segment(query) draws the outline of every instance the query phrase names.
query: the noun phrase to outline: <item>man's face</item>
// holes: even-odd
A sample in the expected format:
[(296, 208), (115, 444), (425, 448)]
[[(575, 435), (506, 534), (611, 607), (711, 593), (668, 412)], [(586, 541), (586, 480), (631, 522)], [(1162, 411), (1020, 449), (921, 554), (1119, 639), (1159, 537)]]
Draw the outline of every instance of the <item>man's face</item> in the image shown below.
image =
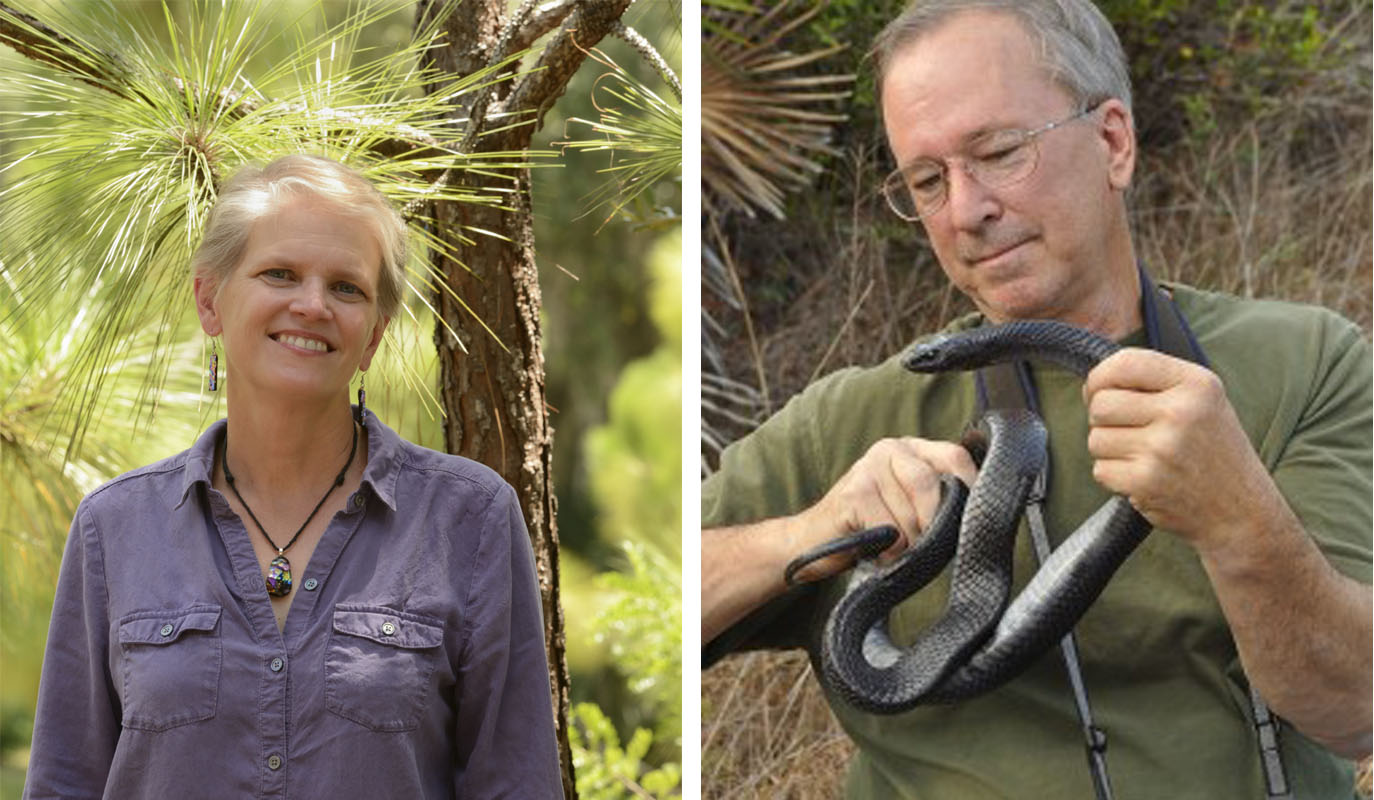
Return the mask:
[[(1129, 182), (1135, 147), (1124, 105), (1110, 100), (1095, 112), (1037, 137), (1038, 165), (1030, 176), (1010, 186), (991, 188), (969, 177), (956, 158), (947, 171), (948, 195), (942, 208), (921, 220), (937, 257), (948, 277), (991, 319), (1056, 318), (1094, 327), (1110, 315), (1124, 263), (1134, 276), (1121, 193)], [(1034, 129), (1079, 112), (1068, 93), (1054, 84), (1036, 58), (1036, 45), (1017, 20), (1003, 13), (972, 11), (959, 14), (897, 52), (888, 65), (881, 99), (888, 140), (900, 167), (919, 157), (942, 159), (963, 155), (974, 137), (1001, 129)], [(1129, 146), (1122, 150), (1123, 125)]]

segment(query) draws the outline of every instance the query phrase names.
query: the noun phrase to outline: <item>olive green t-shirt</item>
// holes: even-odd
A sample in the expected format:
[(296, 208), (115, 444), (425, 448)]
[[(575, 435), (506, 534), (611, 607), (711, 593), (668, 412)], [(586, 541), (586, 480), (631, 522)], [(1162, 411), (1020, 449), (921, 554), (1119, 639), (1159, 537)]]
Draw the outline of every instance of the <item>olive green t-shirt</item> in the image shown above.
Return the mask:
[[(1263, 798), (1264, 786), (1245, 679), (1224, 617), (1197, 555), (1181, 538), (1157, 530), (1130, 557), (1076, 628), (1083, 671), (1097, 724), (1108, 734), (1107, 765), (1117, 798)], [(1307, 531), (1337, 570), (1367, 584), (1371, 579), (1371, 349), (1358, 327), (1325, 309), (1270, 301), (1253, 301), (1171, 285), (1176, 302), (1218, 375), (1255, 449)], [(830, 696), (831, 707), (859, 749), (846, 782), (850, 798), (1076, 798), (1093, 796), (1082, 736), (1057, 648), (1001, 689), (957, 705), (922, 707), (893, 717), (861, 713)], [(900, 434), (956, 441), (974, 412), (974, 382), (967, 372), (924, 376), (907, 373), (895, 357), (876, 367), (843, 369), (810, 386), (754, 433), (725, 450), (720, 469), (701, 486), (704, 526), (736, 524), (793, 513), (813, 504), (876, 439)], [(1080, 378), (1056, 367), (1035, 364), (1031, 371), (1050, 435), (1051, 483), (1045, 518), (1052, 542), (1060, 542), (1109, 497), (1092, 479)], [(1295, 798), (1352, 797), (1352, 768), (1285, 724), (1279, 735)], [(889, 623), (895, 638), (908, 641), (944, 611), (947, 576), (897, 607)], [(1035, 567), (1025, 531), (1018, 539), (1015, 566), (1018, 589)], [(842, 587), (836, 579), (820, 592), (822, 604)], [(963, 329), (980, 323), (975, 314), (950, 326)], [(1140, 331), (1121, 343), (1144, 347)]]

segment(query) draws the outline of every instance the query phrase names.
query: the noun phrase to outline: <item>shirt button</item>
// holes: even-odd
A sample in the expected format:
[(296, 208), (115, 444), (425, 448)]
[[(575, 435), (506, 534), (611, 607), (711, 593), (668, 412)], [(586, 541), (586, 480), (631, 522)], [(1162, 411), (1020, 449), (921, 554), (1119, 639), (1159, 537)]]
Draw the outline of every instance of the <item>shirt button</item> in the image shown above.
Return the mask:
[(268, 768), (274, 771), (279, 769), (282, 764), (282, 760), (280, 756), (276, 754), (272, 754), (267, 760)]
[(169, 623), (163, 625), (160, 630), (160, 634), (164, 637), (170, 636), (174, 629), (172, 625)]
[(317, 580), (313, 578), (309, 578), (304, 581), (303, 586), (305, 590), (309, 591), (313, 591), (317, 588), (318, 584)]
[(354, 505), (359, 508), (363, 507), (365, 502), (364, 498), (361, 493), (354, 495)]
[(274, 672), (280, 672), (284, 665), (283, 659), (279, 657), (274, 657), (270, 663), (270, 669)]
[(392, 622), (388, 621), (383, 624), (381, 628), (383, 634), (389, 636), (395, 633), (397, 627)]

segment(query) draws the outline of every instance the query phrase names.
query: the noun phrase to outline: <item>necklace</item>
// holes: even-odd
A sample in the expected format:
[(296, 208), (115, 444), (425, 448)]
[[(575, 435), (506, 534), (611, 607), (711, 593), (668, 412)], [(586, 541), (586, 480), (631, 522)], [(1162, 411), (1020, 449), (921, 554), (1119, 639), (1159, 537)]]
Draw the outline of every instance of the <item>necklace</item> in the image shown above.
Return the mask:
[(348, 460), (317, 505), (287, 544), (283, 547), (277, 546), (237, 489), (234, 477), (230, 471), (227, 460), (227, 425), (222, 456), (222, 467), (226, 481), (236, 497), (272, 547), (278, 554), (269, 564), (265, 581), (267, 592), (274, 597), (284, 597), (290, 594), (292, 587), (292, 576), (290, 563), (284, 554), (297, 540), (334, 489), (342, 485), (346, 474), (355, 456), (358, 437), (356, 425), (352, 427), (353, 435), (352, 444)]

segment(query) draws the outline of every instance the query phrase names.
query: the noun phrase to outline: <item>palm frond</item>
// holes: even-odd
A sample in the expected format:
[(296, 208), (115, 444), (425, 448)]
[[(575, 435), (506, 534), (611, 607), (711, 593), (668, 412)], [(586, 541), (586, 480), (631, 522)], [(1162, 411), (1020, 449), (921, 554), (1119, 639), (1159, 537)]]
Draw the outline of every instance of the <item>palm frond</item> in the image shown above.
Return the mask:
[(816, 5), (799, 13), (785, 0), (764, 11), (747, 4), (715, 0), (707, 6), (703, 27), (701, 108), (703, 202), (708, 215), (734, 211), (753, 216), (758, 209), (782, 218), (785, 192), (804, 187), (822, 167), (815, 157), (834, 152), (828, 143), (832, 126), (846, 117), (825, 108), (849, 95), (854, 75), (797, 74), (843, 49), (840, 45), (798, 54), (783, 48), (784, 38), (811, 20), (820, 8)]

